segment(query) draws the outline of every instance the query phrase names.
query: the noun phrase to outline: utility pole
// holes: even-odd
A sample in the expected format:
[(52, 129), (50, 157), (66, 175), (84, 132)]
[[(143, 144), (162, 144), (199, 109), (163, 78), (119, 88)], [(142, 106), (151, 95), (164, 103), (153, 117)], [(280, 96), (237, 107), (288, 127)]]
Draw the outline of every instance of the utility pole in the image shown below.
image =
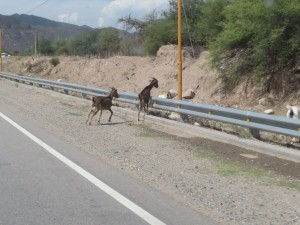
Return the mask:
[(0, 29), (0, 55), (1, 53), (0, 60), (0, 72), (2, 72), (2, 29)]
[(37, 56), (37, 31), (35, 31), (35, 38), (34, 42), (35, 50), (35, 54), (34, 54), (36, 58)]
[(182, 100), (182, 54), (181, 31), (181, 13), (182, 1), (180, 0), (178, 0), (178, 100)]

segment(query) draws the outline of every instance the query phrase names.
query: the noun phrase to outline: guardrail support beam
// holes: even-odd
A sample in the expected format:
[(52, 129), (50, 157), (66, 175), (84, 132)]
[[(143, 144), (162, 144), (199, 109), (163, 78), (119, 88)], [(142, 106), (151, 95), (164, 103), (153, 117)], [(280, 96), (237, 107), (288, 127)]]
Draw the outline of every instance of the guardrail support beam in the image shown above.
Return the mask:
[(87, 94), (83, 93), (81, 93), (82, 98), (87, 99)]

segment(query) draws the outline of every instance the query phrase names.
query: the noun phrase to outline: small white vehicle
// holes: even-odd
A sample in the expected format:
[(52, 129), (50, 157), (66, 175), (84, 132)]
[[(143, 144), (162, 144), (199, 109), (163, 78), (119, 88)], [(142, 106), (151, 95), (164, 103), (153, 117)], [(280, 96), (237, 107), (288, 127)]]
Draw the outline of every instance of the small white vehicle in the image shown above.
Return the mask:
[(11, 56), (10, 54), (6, 53), (1, 53), (1, 57), (3, 58)]

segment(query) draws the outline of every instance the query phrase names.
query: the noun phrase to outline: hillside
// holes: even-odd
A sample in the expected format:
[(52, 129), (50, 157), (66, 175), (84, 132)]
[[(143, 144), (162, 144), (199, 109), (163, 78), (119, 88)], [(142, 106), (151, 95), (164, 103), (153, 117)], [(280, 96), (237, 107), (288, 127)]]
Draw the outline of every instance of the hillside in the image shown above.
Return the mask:
[[(57, 80), (97, 87), (109, 87), (113, 86), (124, 91), (137, 93), (148, 84), (150, 77), (156, 77), (159, 81), (159, 88), (151, 90), (154, 97), (162, 94), (166, 94), (169, 89), (173, 89), (177, 90), (177, 46), (174, 45), (162, 46), (157, 53), (156, 57), (139, 57), (117, 56), (106, 59), (102, 59), (78, 57), (59, 57), (61, 63), (54, 67), (50, 64), (50, 57), (44, 57), (35, 58), (31, 57), (19, 57), (6, 59), (4, 66), (4, 70), (34, 76), (38, 76), (47, 79)], [(287, 76), (282, 80), (276, 79), (277, 85), (281, 83), (283, 88), (273, 89), (269, 93), (265, 89), (265, 82), (258, 83), (250, 78), (243, 78), (235, 89), (227, 92), (222, 82), (218, 77), (218, 73), (210, 68), (208, 64), (208, 60), (209, 52), (205, 51), (201, 52), (198, 58), (193, 59), (187, 50), (183, 50), (183, 90), (199, 87), (196, 91), (196, 96), (192, 101), (196, 102), (256, 111), (263, 112), (267, 109), (274, 109), (276, 115), (286, 116), (286, 104), (299, 104), (299, 98), (300, 94), (299, 90), (285, 91), (290, 87), (289, 82), (293, 84), (297, 76), (292, 79)]]
[(21, 52), (26, 51), (34, 47), (35, 32), (36, 34), (37, 32), (38, 38), (44, 38), (49, 40), (53, 40), (59, 38), (69, 39), (81, 33), (85, 33), (93, 29), (87, 26), (79, 26), (66, 23), (58, 22), (35, 16), (31, 15), (20, 14), (15, 14), (10, 16), (0, 15), (0, 26), (3, 30), (3, 48), (5, 51), (16, 52)]

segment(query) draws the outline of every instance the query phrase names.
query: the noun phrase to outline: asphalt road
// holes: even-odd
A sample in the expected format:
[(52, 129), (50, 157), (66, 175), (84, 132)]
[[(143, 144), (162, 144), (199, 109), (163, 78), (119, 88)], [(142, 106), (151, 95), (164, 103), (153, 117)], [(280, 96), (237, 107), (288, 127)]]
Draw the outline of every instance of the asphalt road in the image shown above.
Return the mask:
[(90, 224), (113, 225), (120, 224), (124, 225), (161, 224), (170, 224), (179, 225), (198, 224), (213, 225), (217, 224), (214, 220), (193, 210), (157, 191), (111, 167), (88, 154), (77, 149), (55, 136), (35, 127), (30, 124), (15, 117), (0, 103), (0, 213), (0, 224), (8, 225), (73, 224)]

